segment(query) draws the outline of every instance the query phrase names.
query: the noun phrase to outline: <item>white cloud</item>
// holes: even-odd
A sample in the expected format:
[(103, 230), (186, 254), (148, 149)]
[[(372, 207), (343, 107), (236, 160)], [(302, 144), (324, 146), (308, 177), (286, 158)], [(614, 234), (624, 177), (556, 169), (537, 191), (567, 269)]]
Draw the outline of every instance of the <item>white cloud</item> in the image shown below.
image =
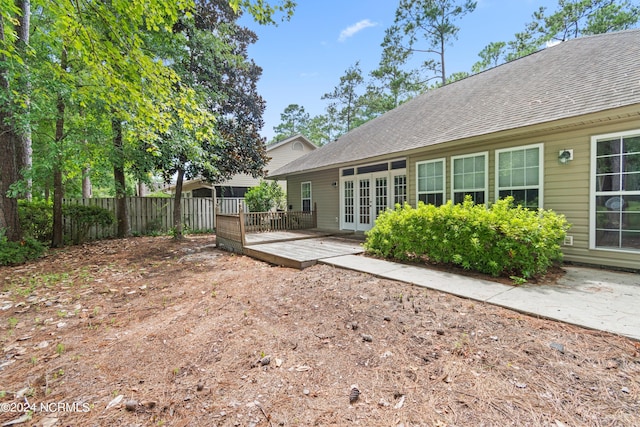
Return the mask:
[(364, 19), (348, 27), (341, 32), (338, 41), (343, 43), (347, 38), (351, 37), (362, 30), (369, 27), (374, 27), (378, 25), (377, 23), (373, 22), (368, 19)]

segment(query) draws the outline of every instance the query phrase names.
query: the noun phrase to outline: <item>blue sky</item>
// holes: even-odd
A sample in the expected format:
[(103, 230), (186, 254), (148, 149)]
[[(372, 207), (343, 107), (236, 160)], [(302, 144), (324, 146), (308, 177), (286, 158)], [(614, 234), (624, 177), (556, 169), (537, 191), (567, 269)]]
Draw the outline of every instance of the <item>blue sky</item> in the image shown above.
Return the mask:
[[(321, 99), (322, 95), (332, 91), (348, 68), (358, 61), (366, 81), (368, 73), (378, 67), (381, 53), (381, 44), (386, 29), (392, 25), (398, 0), (298, 0), (298, 5), (290, 21), (281, 23), (277, 26), (261, 26), (244, 17), (241, 23), (255, 31), (259, 40), (249, 48), (249, 55), (264, 71), (258, 85), (258, 92), (267, 102), (262, 133), (269, 140), (274, 136), (273, 127), (280, 123), (280, 115), (289, 104), (300, 104), (312, 117), (324, 113), (328, 102)], [(491, 41), (508, 41), (530, 21), (532, 13), (540, 6), (546, 6), (549, 11), (556, 10), (557, 0), (479, 0), (475, 11), (457, 22), (460, 29), (458, 40), (448, 47), (446, 59), (447, 75), (460, 71), (470, 71), (472, 65), (479, 59), (477, 55)]]

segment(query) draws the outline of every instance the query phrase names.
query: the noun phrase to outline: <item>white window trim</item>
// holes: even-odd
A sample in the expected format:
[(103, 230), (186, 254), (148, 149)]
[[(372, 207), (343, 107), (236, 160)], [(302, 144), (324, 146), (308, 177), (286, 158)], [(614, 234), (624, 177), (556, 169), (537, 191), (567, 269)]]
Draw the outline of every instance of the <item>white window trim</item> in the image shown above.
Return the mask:
[[(355, 226), (356, 222), (356, 198), (355, 190), (357, 179), (356, 181), (355, 176), (349, 176), (347, 177), (342, 177), (339, 182), (340, 188), (339, 195), (340, 199), (339, 203), (340, 207), (340, 213), (339, 224), (341, 230), (346, 228), (347, 226), (351, 227)], [(346, 222), (345, 218), (346, 212), (346, 206), (344, 202), (345, 198), (345, 192), (344, 183), (347, 181), (352, 182), (352, 186), (353, 209), (354, 209), (352, 222)]]
[[(538, 208), (543, 208), (544, 204), (544, 143), (539, 143), (522, 146), (512, 147), (495, 150), (495, 201), (499, 200), (499, 194), (501, 187), (499, 187), (499, 153), (535, 148), (539, 148), (539, 176), (538, 178), (539, 182), (538, 186), (539, 194), (539, 204)], [(532, 188), (524, 185), (523, 189)]]
[[(408, 159), (405, 157), (398, 158), (394, 158), (389, 160), (383, 160), (376, 162), (360, 163), (350, 166), (340, 168), (339, 171), (340, 178), (347, 178), (365, 174), (364, 175), (373, 173), (374, 174), (378, 173), (385, 172), (395, 173), (399, 171), (406, 171), (406, 168), (396, 169), (391, 169), (391, 163), (398, 161), (405, 161)], [(361, 174), (357, 174), (357, 169), (360, 168), (380, 164), (384, 163), (388, 163), (388, 171), (368, 172)], [(354, 175), (345, 176), (343, 177), (343, 170), (354, 169)]]
[[(612, 138), (623, 138), (633, 136), (640, 136), (640, 128), (635, 130), (616, 132), (591, 136), (590, 174), (589, 193), (589, 249), (594, 250), (621, 253), (638, 254), (637, 250), (618, 248), (605, 248), (596, 246), (596, 199), (597, 195), (596, 186), (597, 158), (597, 141)], [(640, 194), (640, 191), (631, 192), (631, 193)]]
[(485, 203), (483, 204), (488, 204), (489, 200), (489, 189), (488, 191), (489, 183), (489, 167), (488, 163), (489, 159), (489, 154), (488, 150), (483, 152), (479, 152), (462, 155), (454, 156), (451, 157), (451, 166), (450, 185), (451, 189), (450, 196), (451, 194), (450, 200), (454, 201), (454, 195), (456, 191), (454, 187), (455, 180), (454, 179), (454, 164), (455, 160), (460, 159), (479, 156), (483, 155), (485, 160), (485, 175), (483, 192), (485, 193)]
[(304, 200), (308, 200), (304, 197), (304, 193), (303, 188), (305, 184), (309, 184), (309, 196), (308, 201), (309, 199), (310, 205), (310, 211), (313, 211), (312, 196), (312, 181), (303, 181), (305, 182), (301, 182), (301, 211), (304, 211)]
[(427, 192), (419, 192), (419, 166), (423, 164), (427, 164), (432, 163), (441, 162), (443, 166), (443, 187), (441, 192), (443, 200), (443, 204), (447, 202), (446, 193), (446, 173), (447, 175), (446, 168), (446, 158), (442, 157), (444, 158), (439, 158), (435, 159), (416, 162), (415, 166), (416, 168), (416, 183), (415, 181), (416, 189), (416, 207), (420, 199), (419, 198), (420, 194), (423, 194)]
[(403, 173), (392, 173), (390, 177), (391, 182), (390, 183), (391, 192), (390, 196), (390, 200), (391, 208), (395, 208), (396, 200), (398, 195), (396, 192), (395, 179), (398, 177), (404, 177), (404, 193), (403, 195), (404, 199), (404, 203), (408, 202), (408, 177), (406, 173), (406, 169), (399, 169)]

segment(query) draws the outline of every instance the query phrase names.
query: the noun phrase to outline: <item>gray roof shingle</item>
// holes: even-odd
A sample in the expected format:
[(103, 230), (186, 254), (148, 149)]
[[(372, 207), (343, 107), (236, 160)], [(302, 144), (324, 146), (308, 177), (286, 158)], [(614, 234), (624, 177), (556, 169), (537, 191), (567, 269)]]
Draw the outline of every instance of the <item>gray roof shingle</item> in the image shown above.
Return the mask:
[(640, 103), (640, 30), (630, 30), (614, 33), (573, 39), (448, 85), (425, 93), (344, 135), (340, 138), (284, 166), (272, 174), (280, 176), (395, 153), (431, 145), (567, 118)]

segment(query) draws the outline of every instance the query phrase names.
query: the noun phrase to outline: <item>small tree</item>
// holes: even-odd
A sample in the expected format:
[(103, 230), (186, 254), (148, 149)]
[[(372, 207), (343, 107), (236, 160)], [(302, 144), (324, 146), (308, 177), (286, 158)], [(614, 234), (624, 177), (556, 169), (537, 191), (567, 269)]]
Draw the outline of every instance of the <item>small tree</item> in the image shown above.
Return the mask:
[(266, 212), (274, 208), (279, 209), (283, 208), (286, 200), (286, 198), (283, 188), (275, 181), (261, 181), (259, 185), (249, 189), (245, 195), (245, 201), (248, 207), (251, 212)]

